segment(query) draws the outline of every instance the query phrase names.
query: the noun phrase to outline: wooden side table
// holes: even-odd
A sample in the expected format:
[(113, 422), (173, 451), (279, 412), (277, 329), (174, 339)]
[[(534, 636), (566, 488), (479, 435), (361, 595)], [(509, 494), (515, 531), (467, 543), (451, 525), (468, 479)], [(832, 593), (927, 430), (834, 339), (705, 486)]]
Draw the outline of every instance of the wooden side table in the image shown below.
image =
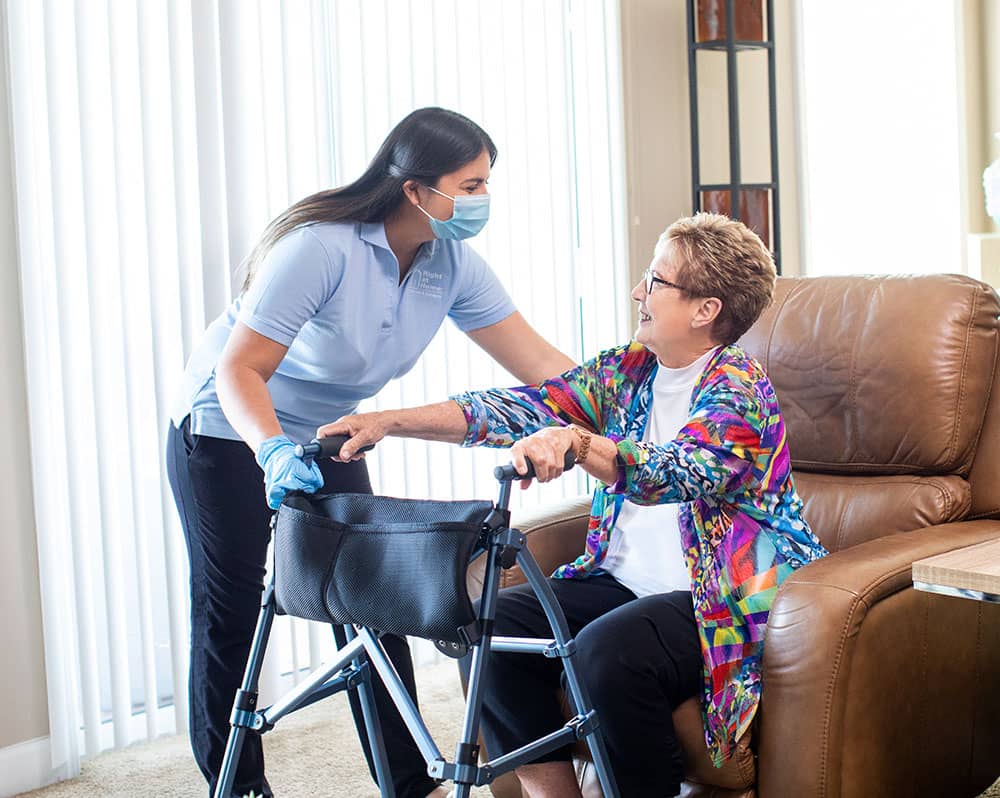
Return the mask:
[(913, 585), (915, 589), (941, 594), (974, 599), (991, 603), (1000, 603), (1000, 538), (958, 549), (914, 562), (912, 568)]

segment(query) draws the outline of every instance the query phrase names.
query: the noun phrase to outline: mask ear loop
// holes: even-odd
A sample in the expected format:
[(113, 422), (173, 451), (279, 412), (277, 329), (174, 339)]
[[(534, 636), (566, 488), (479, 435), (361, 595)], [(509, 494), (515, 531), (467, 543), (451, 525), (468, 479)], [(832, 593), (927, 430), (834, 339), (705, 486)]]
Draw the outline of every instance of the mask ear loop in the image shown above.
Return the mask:
[(429, 220), (436, 221), (442, 221), (437, 219), (430, 214), (418, 203), (416, 206)]
[[(418, 184), (434, 192), (455, 202), (456, 198), (446, 194), (426, 184)], [(438, 220), (426, 211), (418, 201), (416, 207), (429, 219), (437, 222), (444, 221), (449, 221), (447, 220)], [(449, 219), (454, 218), (454, 204), (453, 207), (453, 212)]]
[(435, 188), (428, 185), (423, 186), (436, 193), (441, 196), (448, 198), (454, 202), (456, 197), (446, 194), (440, 191)]

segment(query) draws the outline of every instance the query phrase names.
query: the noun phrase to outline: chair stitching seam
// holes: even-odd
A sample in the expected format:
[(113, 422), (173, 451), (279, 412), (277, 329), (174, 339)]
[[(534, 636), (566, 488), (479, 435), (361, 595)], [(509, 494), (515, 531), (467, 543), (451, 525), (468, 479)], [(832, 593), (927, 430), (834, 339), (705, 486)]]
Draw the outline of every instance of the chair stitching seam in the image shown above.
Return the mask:
[(840, 550), (842, 547), (844, 532), (845, 521), (850, 502), (846, 502), (842, 507), (838, 523), (836, 539), (837, 550)]
[[(871, 581), (856, 589), (851, 588), (836, 584), (831, 584), (819, 581), (803, 581), (798, 584), (820, 585), (837, 589), (854, 596), (859, 600), (867, 601), (865, 596), (881, 584), (896, 579), (905, 571), (909, 570), (913, 567), (911, 562), (907, 562), (890, 571), (875, 578)], [(906, 589), (905, 585), (900, 590)]]
[[(923, 628), (921, 652), (921, 667), (922, 674), (921, 683), (926, 685), (928, 666), (927, 660), (929, 627), (929, 612), (930, 602), (925, 594), (922, 601), (924, 606), (923, 621)], [(918, 712), (919, 716), (918, 727), (921, 738), (925, 736), (927, 701), (920, 701)], [(920, 750), (926, 750), (922, 740)], [(915, 778), (915, 770), (911, 772), (911, 779)]]
[[(866, 594), (883, 583), (896, 578), (905, 571), (912, 569), (912, 563), (908, 563), (895, 569), (889, 573), (877, 577), (860, 591), (862, 595)], [(901, 589), (907, 589), (905, 587)]]
[(951, 508), (952, 503), (949, 494), (940, 483), (931, 478), (927, 483), (928, 487), (937, 492), (941, 504), (940, 513), (943, 518), (950, 518), (952, 513)]
[[(1000, 336), (994, 336), (994, 353), (989, 382), (989, 393), (991, 397), (993, 389), (996, 386), (996, 374), (998, 362), (1000, 358)], [(970, 473), (974, 466), (979, 445), (982, 439), (982, 434), (986, 424), (986, 418), (989, 413), (989, 406), (988, 403), (979, 425), (976, 436), (976, 445), (970, 461), (969, 467)], [(992, 514), (1000, 511), (1000, 507), (997, 507), (992, 510), (988, 511), (987, 514)]]
[[(976, 700), (976, 687), (983, 683), (980, 678), (980, 665), (982, 650), (982, 630), (983, 602), (977, 602), (977, 626), (975, 654), (973, 666), (975, 678), (969, 681), (972, 691), (973, 707), (979, 706)], [(975, 749), (977, 712), (973, 711), (972, 715), (971, 746), (970, 744), (968, 779), (971, 781), (975, 768)]]
[[(801, 469), (808, 466), (816, 467), (835, 468), (841, 473), (853, 473), (870, 474), (871, 469), (891, 469), (895, 471), (903, 471), (906, 475), (913, 474), (919, 474), (927, 469), (919, 466), (911, 466), (895, 463), (863, 463), (859, 464), (849, 463), (838, 463), (829, 461), (793, 460), (793, 468)], [(871, 476), (893, 476), (897, 474), (871, 474)], [(808, 470), (803, 473), (813, 473)]]
[(867, 600), (861, 596), (883, 580), (877, 579), (868, 587), (862, 590), (860, 594), (856, 594), (842, 628), (841, 634), (829, 681), (826, 690), (826, 704), (824, 716), (824, 725), (821, 751), (820, 790), (819, 794), (820, 798), (826, 795), (827, 780), (827, 772), (829, 768), (830, 722), (832, 711), (832, 697), (837, 676), (839, 672), (849, 628), (854, 617), (859, 604), (863, 604), (865, 608), (869, 608)]
[[(901, 474), (899, 475), (872, 475), (870, 479), (894, 480), (891, 484), (923, 486), (927, 485), (940, 484), (940, 480), (953, 476), (964, 481), (962, 477), (954, 475), (918, 477), (912, 474)], [(839, 484), (839, 475), (820, 474), (813, 472), (800, 472), (797, 476), (807, 476), (807, 481), (825, 484)]]
[(851, 604), (849, 613), (843, 624), (830, 678), (827, 683), (824, 717), (824, 723), (821, 750), (820, 787), (819, 798), (826, 795), (826, 786), (830, 740), (830, 720), (832, 712), (832, 701), (834, 689), (840, 669), (849, 629), (857, 607), (863, 600), (857, 595)]
[(960, 380), (959, 384), (958, 405), (955, 416), (955, 423), (953, 427), (948, 458), (949, 463), (955, 456), (957, 451), (959, 433), (963, 418), (964, 402), (967, 385), (967, 378), (966, 367), (968, 362), (970, 343), (974, 327), (979, 304), (979, 291), (973, 291), (972, 304), (964, 342)]

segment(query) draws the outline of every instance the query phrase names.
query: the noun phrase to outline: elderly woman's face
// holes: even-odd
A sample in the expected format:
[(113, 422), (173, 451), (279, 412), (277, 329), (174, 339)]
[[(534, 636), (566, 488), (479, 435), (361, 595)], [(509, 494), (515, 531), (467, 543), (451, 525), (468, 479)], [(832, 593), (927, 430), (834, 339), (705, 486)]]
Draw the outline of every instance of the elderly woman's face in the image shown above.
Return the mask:
[(687, 366), (689, 355), (698, 351), (707, 330), (702, 322), (704, 299), (692, 296), (683, 285), (683, 279), (678, 276), (679, 270), (678, 256), (673, 245), (668, 243), (656, 252), (643, 279), (632, 289), (631, 296), (638, 304), (639, 322), (634, 339), (648, 348), (666, 365)]

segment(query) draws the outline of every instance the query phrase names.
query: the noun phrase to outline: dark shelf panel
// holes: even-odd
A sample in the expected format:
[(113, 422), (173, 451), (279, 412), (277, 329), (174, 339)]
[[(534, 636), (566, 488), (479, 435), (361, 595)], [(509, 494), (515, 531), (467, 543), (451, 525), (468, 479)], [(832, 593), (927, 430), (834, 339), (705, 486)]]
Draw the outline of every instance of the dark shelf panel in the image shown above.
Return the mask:
[(754, 189), (773, 190), (777, 188), (777, 184), (772, 181), (767, 183), (738, 183), (734, 185), (729, 183), (711, 184), (695, 184), (697, 191), (726, 191), (734, 188), (756, 190)]
[[(741, 27), (736, 20), (736, 0), (725, 0), (722, 17), (725, 38), (696, 42), (699, 0), (687, 0), (688, 72), (691, 139), (692, 210), (702, 208), (703, 194), (719, 194), (708, 201), (719, 207), (736, 208), (738, 216), (722, 209), (735, 218), (747, 213), (747, 224), (755, 213), (748, 197), (751, 193), (767, 192), (769, 204), (764, 218), (758, 214), (754, 224), (772, 251), (780, 275), (781, 271), (780, 232), (780, 181), (778, 168), (775, 51), (773, 39), (774, 25), (773, 0), (760, 0), (765, 17), (759, 30), (768, 32), (765, 40), (736, 39), (737, 30), (743, 35), (756, 36), (758, 32), (753, 24)], [(739, 100), (739, 60), (737, 51), (759, 50), (767, 53), (767, 88), (770, 170), (770, 181), (765, 183), (743, 183), (741, 175)], [(726, 53), (726, 76), (729, 156), (729, 182), (701, 184), (698, 90), (698, 50)], [(715, 17), (714, 24), (706, 29), (709, 35), (717, 35), (719, 16)]]
[[(764, 50), (771, 49), (772, 43), (768, 41), (737, 41), (733, 43), (734, 49), (739, 51), (758, 50)], [(728, 49), (728, 43), (724, 40), (716, 40), (708, 42), (699, 42), (688, 45), (694, 50), (725, 51)]]

